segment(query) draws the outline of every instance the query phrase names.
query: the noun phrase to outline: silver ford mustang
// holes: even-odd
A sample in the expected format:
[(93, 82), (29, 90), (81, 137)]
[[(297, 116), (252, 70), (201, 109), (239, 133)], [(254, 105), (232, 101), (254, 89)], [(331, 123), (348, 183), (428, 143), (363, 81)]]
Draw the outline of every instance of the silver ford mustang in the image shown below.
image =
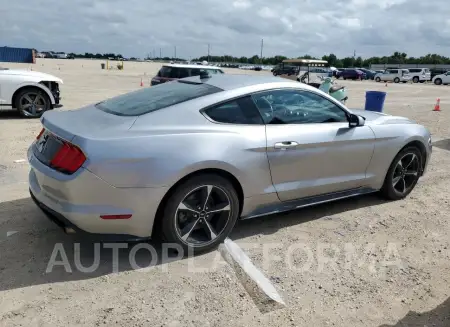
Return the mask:
[(390, 200), (402, 199), (410, 193), (426, 169), (432, 149), (430, 132), (425, 128), (406, 118), (359, 110), (350, 110), (326, 94), (310, 86), (276, 77), (260, 77), (229, 74), (193, 77), (142, 89), (73, 111), (45, 113), (41, 119), (44, 128), (27, 151), (30, 164), (29, 185), (32, 198), (45, 213), (68, 233), (83, 232), (119, 238), (144, 239), (161, 235), (165, 242), (177, 243), (183, 250), (206, 251), (216, 246), (230, 233), (237, 220), (270, 214), (378, 191)]

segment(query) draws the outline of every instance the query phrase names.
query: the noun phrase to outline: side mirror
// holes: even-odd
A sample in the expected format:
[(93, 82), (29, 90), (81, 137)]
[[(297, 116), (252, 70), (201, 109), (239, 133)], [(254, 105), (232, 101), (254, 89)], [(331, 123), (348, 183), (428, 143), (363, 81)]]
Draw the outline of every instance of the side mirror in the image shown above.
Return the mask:
[(365, 118), (361, 116), (353, 114), (352, 113), (349, 117), (349, 127), (355, 127), (364, 126), (365, 122)]

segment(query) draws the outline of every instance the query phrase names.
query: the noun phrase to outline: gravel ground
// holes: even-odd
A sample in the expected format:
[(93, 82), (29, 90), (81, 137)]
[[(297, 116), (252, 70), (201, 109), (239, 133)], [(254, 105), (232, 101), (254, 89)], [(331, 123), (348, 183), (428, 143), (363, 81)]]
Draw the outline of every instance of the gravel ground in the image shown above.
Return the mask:
[[(346, 200), (289, 213), (239, 222), (230, 238), (244, 249), (252, 261), (273, 283), (286, 303), (286, 308), (262, 314), (239, 281), (231, 267), (224, 263), (217, 251), (191, 259), (180, 260), (175, 256), (166, 260), (160, 260), (152, 267), (135, 270), (129, 259), (134, 243), (119, 251), (118, 262), (103, 243), (95, 256), (94, 241), (64, 234), (41, 214), (30, 199), (27, 188), (28, 163), (14, 163), (19, 159), (26, 159), (26, 149), (40, 130), (39, 120), (20, 119), (15, 113), (0, 113), (0, 275), (0, 326), (308, 326), (450, 326), (450, 252), (449, 187), (450, 142), (442, 141), (450, 137), (450, 87), (444, 86), (341, 81), (349, 88), (349, 108), (362, 108), (366, 90), (382, 90), (388, 92), (385, 108), (387, 113), (409, 117), (427, 126), (433, 134), (435, 145), (428, 171), (408, 198), (398, 202), (385, 202), (374, 195)], [(62, 90), (64, 110), (71, 109), (138, 88), (142, 77), (147, 85), (160, 66), (152, 63), (125, 63), (125, 71), (105, 71), (100, 69), (100, 62), (91, 60), (39, 60), (33, 69), (54, 74), (64, 79)], [(67, 255), (70, 267), (55, 266), (52, 271), (45, 272), (56, 245)], [(135, 257), (141, 268), (150, 264), (149, 252), (141, 249)], [(87, 267), (93, 263), (98, 258), (98, 268), (90, 272), (83, 272), (79, 263)], [(441, 99), (442, 112), (431, 112), (437, 98)], [(162, 250), (154, 243), (159, 259)], [(4, 65), (10, 67), (29, 67), (22, 65)], [(245, 71), (229, 70), (240, 74)]]

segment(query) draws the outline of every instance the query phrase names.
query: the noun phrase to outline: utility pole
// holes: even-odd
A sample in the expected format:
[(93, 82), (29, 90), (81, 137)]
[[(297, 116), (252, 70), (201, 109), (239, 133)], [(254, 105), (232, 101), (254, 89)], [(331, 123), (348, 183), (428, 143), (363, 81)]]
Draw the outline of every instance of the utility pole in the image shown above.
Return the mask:
[(160, 59), (162, 59), (162, 48), (160, 48)]
[(208, 42), (208, 64), (210, 60), (210, 45)]
[(263, 38), (261, 41), (261, 51), (260, 60), (262, 66), (263, 54)]

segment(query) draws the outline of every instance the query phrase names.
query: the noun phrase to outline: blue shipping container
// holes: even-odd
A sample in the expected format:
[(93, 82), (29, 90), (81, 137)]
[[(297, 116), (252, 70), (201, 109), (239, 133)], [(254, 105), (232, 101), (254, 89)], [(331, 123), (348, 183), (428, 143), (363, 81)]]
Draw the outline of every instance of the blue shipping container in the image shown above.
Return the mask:
[(8, 47), (4, 46), (6, 47), (0, 47), (0, 62), (4, 62), (25, 63), (35, 63), (34, 49), (22, 48), (16, 48)]

